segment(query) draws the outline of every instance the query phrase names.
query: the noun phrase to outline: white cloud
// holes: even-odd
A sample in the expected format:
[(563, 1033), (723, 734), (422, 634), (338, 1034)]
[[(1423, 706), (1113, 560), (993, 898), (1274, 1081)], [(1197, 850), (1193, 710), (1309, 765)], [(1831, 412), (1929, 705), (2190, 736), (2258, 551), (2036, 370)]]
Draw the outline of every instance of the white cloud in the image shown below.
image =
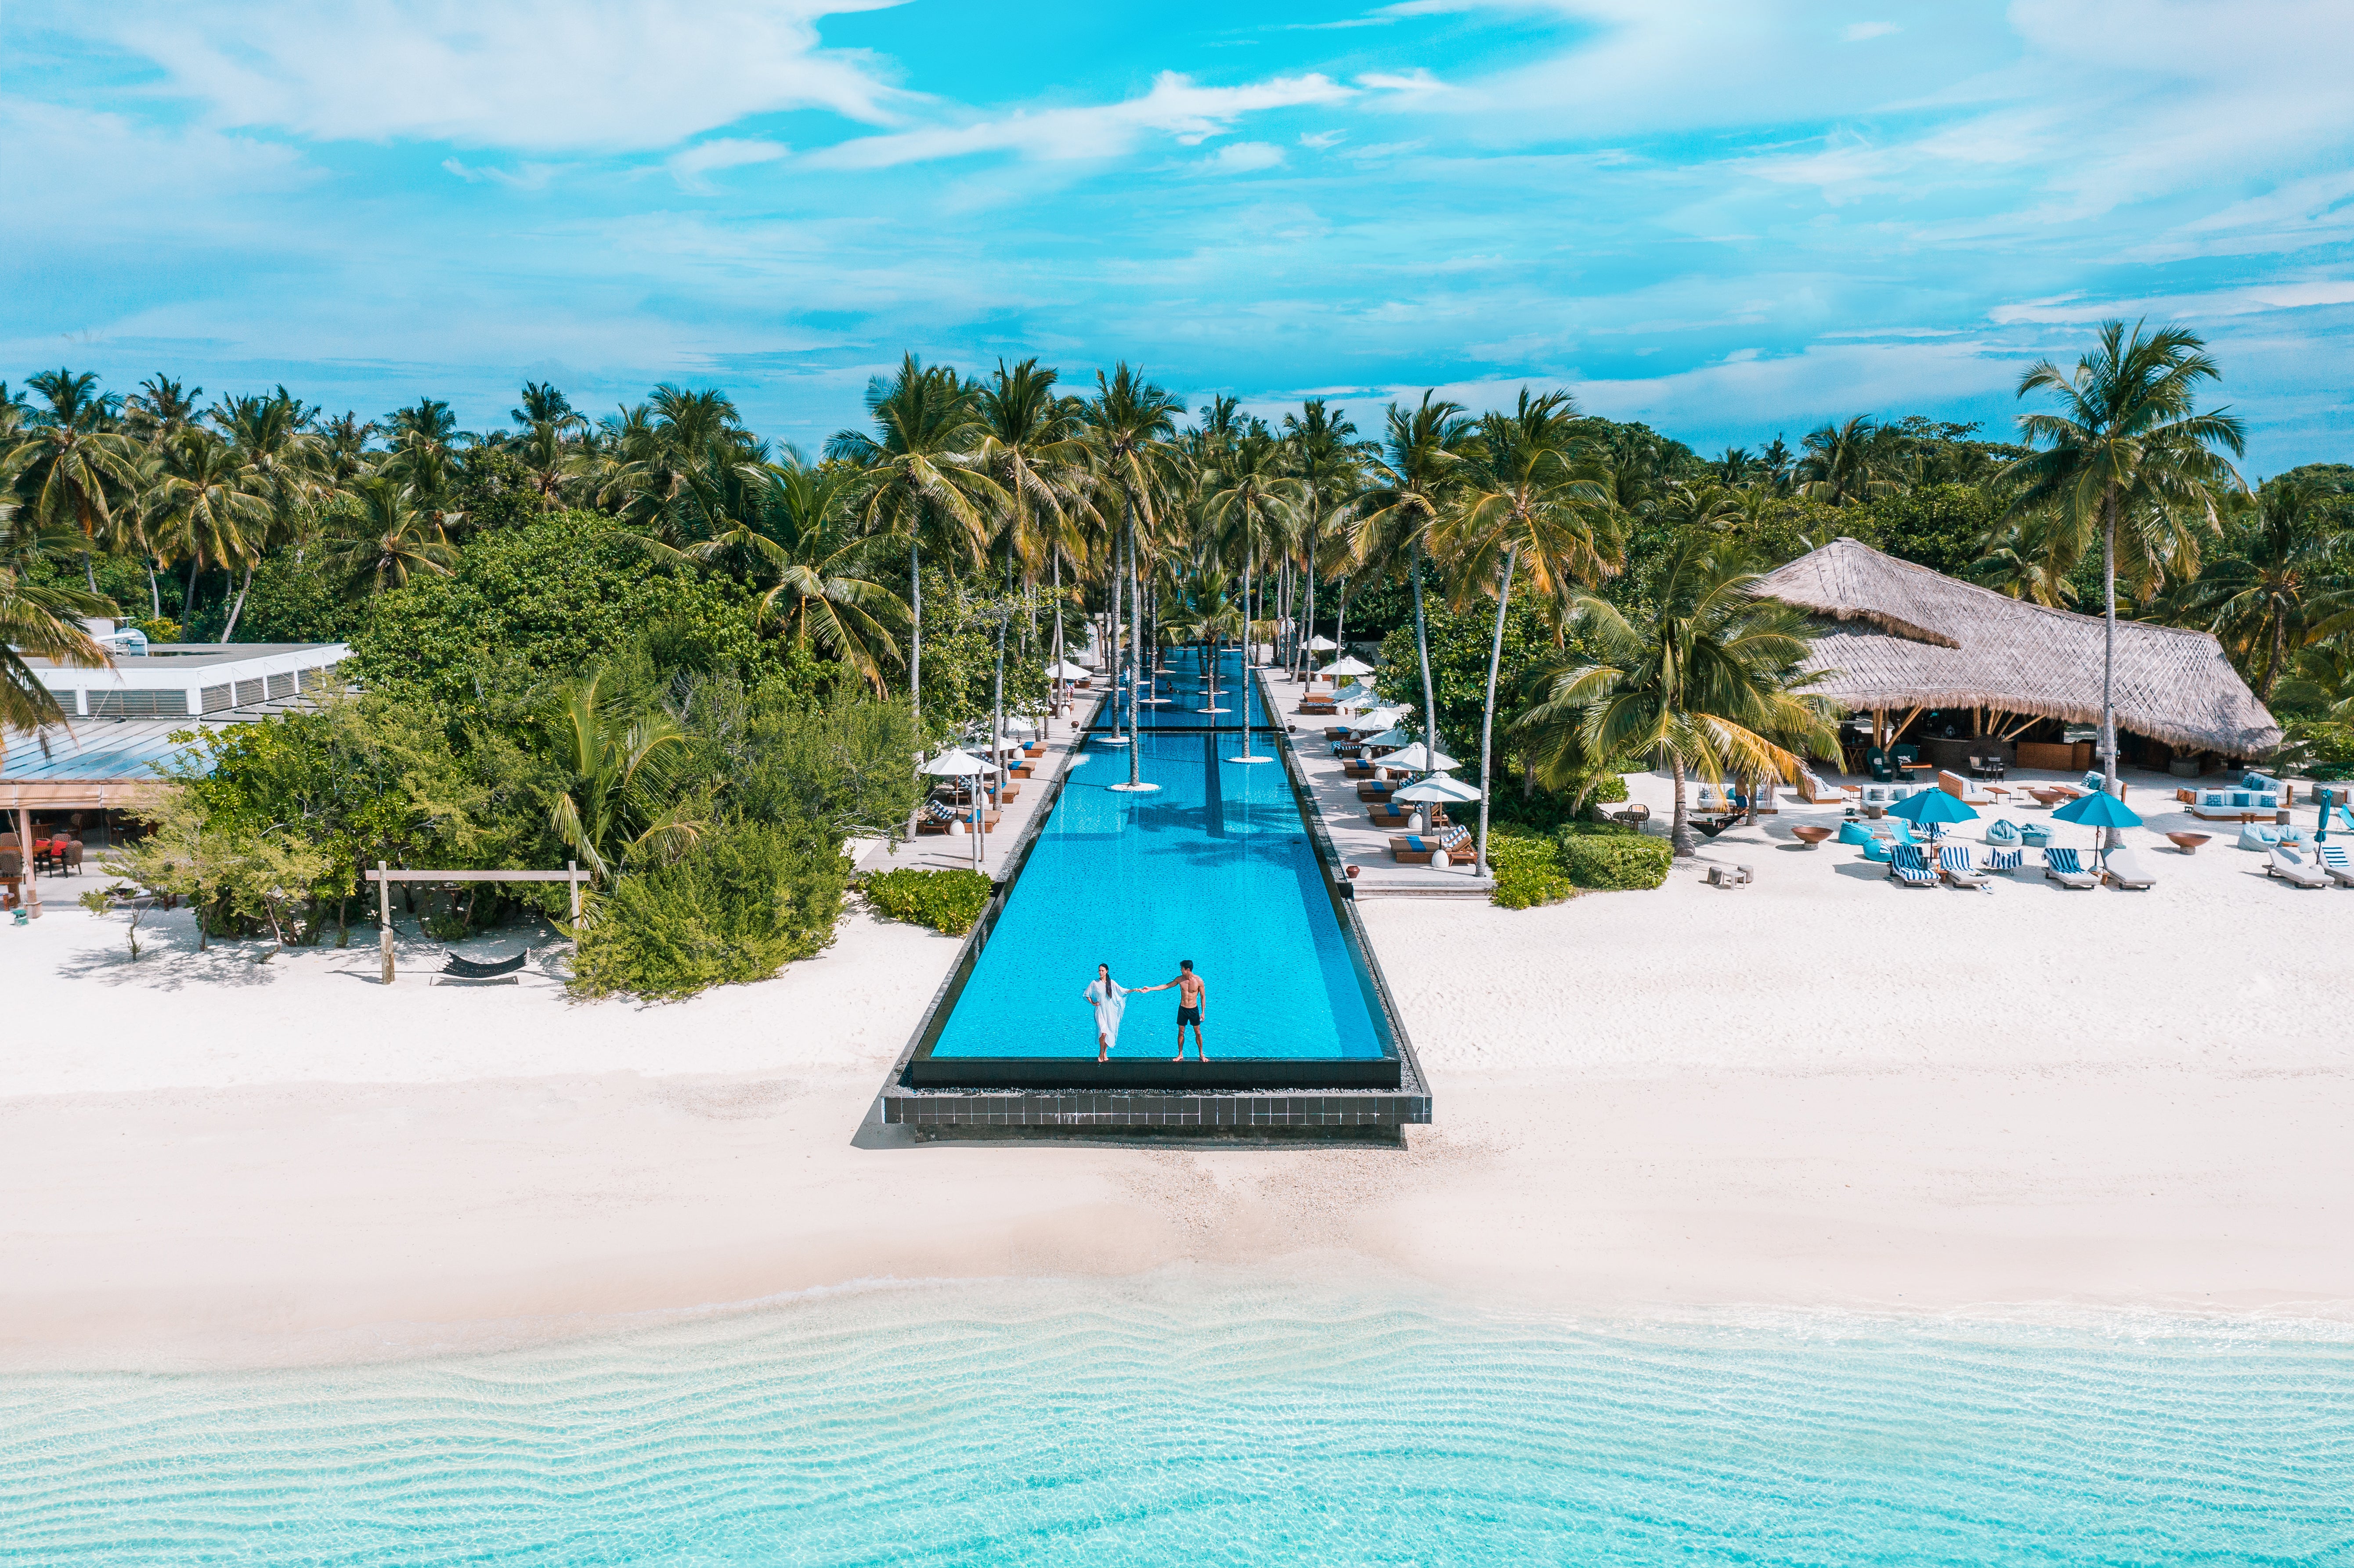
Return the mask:
[(525, 162), (512, 171), (494, 167), (468, 165), (454, 156), (443, 160), (440, 166), (447, 172), (470, 184), (494, 183), (523, 190), (539, 190), (546, 187), (558, 171), (557, 165)]
[(1301, 132), (1298, 140), (1301, 145), (1317, 150), (1328, 149), (1344, 141), (1347, 133), (1341, 132)]
[(1213, 172), (1225, 174), (1251, 172), (1278, 166), (1285, 162), (1285, 154), (1280, 148), (1265, 142), (1241, 142), (1222, 147), (1210, 158), (1204, 161), (1204, 166)]
[(1844, 29), (1840, 36), (1845, 42), (1859, 42), (1894, 34), (1902, 30), (1896, 24), (1883, 21), (1856, 23)]
[(2091, 323), (2114, 318), (2149, 318), (2161, 321), (2199, 321), (2210, 319), (2354, 303), (2354, 281), (2326, 279), (2274, 282), (2194, 293), (2150, 296), (2138, 299), (2086, 300), (2081, 294), (2023, 302), (1991, 309), (1988, 318), (1998, 325)]
[(322, 175), (296, 151), (270, 143), (199, 128), (183, 131), (147, 125), (114, 113), (97, 113), (27, 100), (0, 98), (0, 143), (8, 149), (3, 188), (17, 245), (48, 234), (131, 236), (164, 247), (249, 228), (255, 199), (281, 196), (314, 183)]
[(1149, 135), (1161, 134), (1190, 146), (1230, 129), (1242, 116), (1265, 110), (1339, 103), (1355, 96), (1354, 90), (1320, 74), (1278, 78), (1241, 87), (1204, 87), (1176, 72), (1162, 72), (1145, 95), (1110, 104), (1024, 111), (960, 126), (941, 126), (856, 139), (812, 154), (808, 162), (822, 167), (868, 169), (997, 152), (1012, 152), (1040, 159), (1067, 160), (1113, 157), (1131, 151)]
[(766, 140), (721, 138), (701, 143), (672, 155), (664, 164), (681, 187), (695, 191), (706, 191), (711, 188), (705, 175), (717, 171), (772, 162), (787, 157), (791, 150), (783, 143)]
[(890, 123), (906, 97), (880, 81), (862, 56), (822, 49), (815, 23), (824, 13), (869, 8), (858, 0), (200, 0), (194, 4), (139, 4), (63, 16), (60, 25), (105, 35), (162, 68), (174, 89), (201, 101), (217, 125), (273, 127), (320, 139), (414, 139), (532, 151), (654, 149), (760, 112), (818, 107), (868, 123)]

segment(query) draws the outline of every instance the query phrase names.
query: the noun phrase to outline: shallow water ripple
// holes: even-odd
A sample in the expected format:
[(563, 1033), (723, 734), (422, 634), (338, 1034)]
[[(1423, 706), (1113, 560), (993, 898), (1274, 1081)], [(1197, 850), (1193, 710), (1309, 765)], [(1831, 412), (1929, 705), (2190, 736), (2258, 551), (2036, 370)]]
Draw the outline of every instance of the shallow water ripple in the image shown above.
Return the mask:
[(1029, 1282), (875, 1290), (562, 1346), (432, 1362), (241, 1375), (52, 1374), (0, 1379), (0, 1563), (516, 1564), (1024, 1562), (2121, 1563), (2337, 1563), (2354, 1555), (2354, 1346), (2327, 1335), (2143, 1321), (2059, 1329), (1795, 1316), (1773, 1320), (1576, 1326), (1480, 1316), (1421, 1301), (1307, 1287), (1166, 1278), (1115, 1285)]

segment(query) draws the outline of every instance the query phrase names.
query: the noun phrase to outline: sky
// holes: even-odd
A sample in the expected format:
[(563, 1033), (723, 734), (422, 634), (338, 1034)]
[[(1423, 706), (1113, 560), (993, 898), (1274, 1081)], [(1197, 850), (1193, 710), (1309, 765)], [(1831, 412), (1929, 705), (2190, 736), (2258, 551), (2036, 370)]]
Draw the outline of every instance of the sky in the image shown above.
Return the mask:
[(2208, 337), (2226, 373), (2214, 397), (2250, 422), (2249, 472), (2354, 458), (2354, 5), (2345, 0), (2016, 0), (2010, 5), (1789, 0), (1430, 0), (1126, 5), (1073, 0), (13, 0), (0, 15), (0, 378), (65, 364), (124, 392), (160, 370), (224, 394), (283, 382), (314, 403), (374, 415), (429, 393), (477, 429), (504, 424), (521, 380), (550, 380), (600, 414), (664, 381), (727, 389), (753, 429), (810, 448), (860, 417), (863, 387), (908, 351), (973, 372), (1035, 355), (1077, 386), (1124, 359), (1196, 405), (1222, 392), (1267, 415), (1323, 395), (1374, 434), (1384, 404), (1434, 387), (1478, 409), (1527, 387), (1569, 388), (1587, 411), (1649, 423), (1710, 454), (1864, 413), (1977, 420), (2008, 434), (2020, 370), (2041, 356), (2073, 360), (2107, 316), (2181, 322)]

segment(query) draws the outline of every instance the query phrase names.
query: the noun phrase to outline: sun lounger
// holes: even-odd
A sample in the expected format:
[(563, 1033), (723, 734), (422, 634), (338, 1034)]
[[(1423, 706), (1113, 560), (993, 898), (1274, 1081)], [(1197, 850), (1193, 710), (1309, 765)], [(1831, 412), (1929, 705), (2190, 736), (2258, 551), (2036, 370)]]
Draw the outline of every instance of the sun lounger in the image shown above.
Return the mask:
[(1387, 800), (1394, 792), (1396, 786), (1387, 781), (1374, 780), (1357, 783), (1357, 791), (1360, 799), (1366, 801)]
[(2318, 863), (2303, 850), (2285, 845), (2274, 845), (2268, 852), (2266, 870), (2268, 874), (2302, 887), (2327, 887), (2331, 880)]
[(950, 832), (950, 825), (959, 819), (957, 810), (944, 802), (935, 800), (926, 803), (916, 815), (916, 832), (918, 835), (930, 834), (945, 834)]
[(1888, 877), (1904, 886), (1933, 887), (1939, 884), (1939, 874), (1930, 868), (1920, 847), (1910, 844), (1891, 845)]
[(2147, 889), (2153, 886), (2156, 879), (2148, 871), (2136, 851), (2129, 848), (2120, 848), (2111, 852), (2103, 863), (2103, 874), (2108, 881), (2120, 889)]
[(1395, 862), (1402, 864), (1429, 864), (1439, 849), (1437, 841), (1417, 835), (1410, 835), (1404, 837), (1394, 837), (1390, 840), (1391, 852)]
[(2007, 873), (2019, 870), (2022, 867), (2024, 851), (2019, 848), (1989, 850), (1982, 869), (1988, 873)]
[(2318, 845), (2315, 853), (2325, 874), (2342, 886), (2354, 886), (2354, 855), (2350, 855), (2345, 847), (2335, 843)]
[(2081, 868), (2079, 852), (2073, 848), (2047, 847), (2044, 852), (2046, 878), (2069, 888), (2093, 889), (2097, 885), (2097, 877)]
[(1938, 870), (1946, 881), (1958, 887), (1981, 888), (1986, 885), (1985, 876), (1973, 867), (1971, 853), (1966, 844), (1946, 844), (1940, 848), (1938, 853)]

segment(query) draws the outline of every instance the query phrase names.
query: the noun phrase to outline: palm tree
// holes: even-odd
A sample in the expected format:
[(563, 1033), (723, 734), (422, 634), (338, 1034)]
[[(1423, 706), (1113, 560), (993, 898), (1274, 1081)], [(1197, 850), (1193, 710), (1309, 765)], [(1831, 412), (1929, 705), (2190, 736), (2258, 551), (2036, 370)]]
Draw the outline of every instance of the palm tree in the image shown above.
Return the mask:
[(2181, 563), (2183, 576), (2196, 575), (2196, 546), (2183, 530), (2186, 513), (2213, 520), (2217, 493), (2237, 477), (2215, 449), (2243, 451), (2243, 422), (2221, 411), (2192, 412), (2197, 384), (2221, 376), (2198, 334), (2174, 326), (2149, 333), (2115, 319), (2101, 325), (2098, 349), (2064, 373), (2047, 359), (2030, 368), (2020, 380), (2018, 397), (2046, 390), (2059, 397), (2062, 412), (2025, 414), (2018, 424), (2031, 452), (2007, 467), (2004, 477), (2019, 485), (2014, 513), (2049, 512), (2079, 538), (2096, 526), (2102, 538), (2105, 621), (2101, 739), (2105, 783), (2113, 790), (2116, 780), (2114, 672), (2118, 526), (2131, 522), (2147, 555), (2164, 553)]
[(1419, 406), (1410, 411), (1392, 403), (1387, 409), (1385, 450), (1373, 465), (1373, 483), (1355, 501), (1358, 517), (1352, 546), (1357, 558), (1377, 567), (1402, 564), (1412, 588), (1417, 649), (1424, 695), (1423, 738), (1434, 752), (1441, 747), (1423, 601), (1423, 563), (1431, 532), (1449, 511), (1465, 477), (1465, 463), (1478, 455), (1477, 429), (1461, 406), (1426, 390)]
[(82, 556), (89, 591), (97, 593), (92, 556), (112, 526), (111, 503), (138, 492), (140, 453), (136, 441), (115, 428), (113, 400), (96, 392), (97, 375), (61, 369), (28, 376), (27, 386), (48, 405), (25, 422), (19, 436), (33, 448), (17, 482), (29, 494), (35, 522), (46, 526), (71, 526), (83, 536)]
[(1350, 439), (1357, 433), (1353, 422), (1330, 409), (1324, 398), (1305, 399), (1299, 416), (1285, 415), (1283, 424), (1295, 473), (1306, 488), (1308, 496), (1301, 552), (1305, 578), (1303, 631), (1295, 649), (1304, 676), (1309, 652), (1306, 644), (1313, 640), (1321, 524), (1327, 514), (1328, 499), (1348, 496), (1357, 487), (1360, 472), (1359, 456)]
[(197, 402), (205, 390), (200, 387), (189, 387), (162, 373), (140, 383), (140, 391), (130, 396), (124, 404), (124, 422), (129, 432), (148, 442), (175, 435), (196, 420), (199, 412)]
[(539, 729), (542, 745), (564, 781), (548, 814), (550, 826), (599, 882), (610, 882), (622, 865), (640, 856), (672, 859), (691, 845), (701, 829), (680, 797), (678, 766), (687, 743), (675, 719), (660, 708), (631, 714), (610, 693), (608, 675), (601, 672), (557, 689), (542, 712)]
[(347, 487), (369, 469), (372, 459), (366, 445), (380, 430), (375, 422), (361, 420), (355, 411), (348, 411), (344, 415), (329, 418), (313, 418), (313, 427), (321, 440), (323, 450), (323, 476), (332, 487)]
[(146, 505), (151, 542), (161, 558), (188, 563), (182, 608), (183, 625), (193, 615), (198, 575), (207, 568), (227, 570), (257, 556), (271, 519), (269, 501), (253, 491), (247, 468), (225, 441), (202, 426), (189, 426), (158, 447)]
[(1796, 465), (1796, 474), (1805, 496), (1836, 504), (1849, 504), (1892, 493), (1897, 487), (1892, 482), (1874, 476), (1875, 463), (1886, 463), (1874, 419), (1861, 415), (1840, 425), (1826, 424), (1804, 438), (1804, 454)]
[(1820, 757), (1839, 756), (1837, 730), (1825, 704), (1802, 694), (1810, 678), (1799, 670), (1809, 648), (1801, 615), (1751, 593), (1759, 577), (1742, 541), (1688, 532), (1675, 539), (1649, 576), (1635, 620), (1598, 596), (1578, 595), (1572, 609), (1582, 640), (1596, 655), (1590, 663), (1566, 656), (1539, 676), (1540, 699), (1518, 723), (1532, 742), (1541, 778), (1551, 787), (1566, 783), (1596, 762), (1645, 753), (1667, 758), (1675, 789), (1670, 840), (1680, 858), (1695, 853), (1682, 789), (1688, 768), (1708, 777), (1793, 778), (1803, 752)]
[(2330, 635), (2354, 620), (2354, 580), (2341, 540), (2320, 511), (2309, 488), (2293, 482), (2276, 481), (2258, 492), (2252, 524), (2235, 532), (2231, 552), (2209, 564), (2186, 594), (2188, 618), (2211, 628), (2220, 639), (2241, 654), (2243, 668), (2263, 661), (2254, 694), (2269, 704), (2276, 681), (2308, 640)]
[(355, 598), (370, 597), (406, 585), (416, 571), (448, 576), (457, 556), (440, 528), (416, 510), (412, 490), (387, 475), (363, 480), (354, 490), (359, 512), (338, 528), (336, 535), (321, 551), (323, 564), (346, 578), (346, 593)]
[(1257, 565), (1263, 548), (1270, 546), (1287, 550), (1299, 531), (1299, 514), (1309, 499), (1306, 485), (1288, 473), (1288, 455), (1281, 442), (1263, 427), (1249, 429), (1228, 446), (1203, 496), (1203, 520), (1214, 538), (1222, 535), (1240, 541), (1243, 549), (1244, 664), (1244, 755), (1250, 756), (1251, 700), (1250, 650), (1259, 630), (1249, 619)]
[[(1104, 484), (1119, 496), (1121, 510), (1119, 542), (1126, 546), (1130, 623), (1130, 705), (1129, 786), (1140, 783), (1140, 744), (1136, 743), (1134, 705), (1141, 690), (1143, 655), (1140, 556), (1146, 533), (1154, 531), (1187, 467), (1175, 441), (1177, 418), (1184, 404), (1122, 361), (1109, 376), (1097, 371), (1097, 394), (1085, 407), (1086, 439)], [(1113, 565), (1114, 651), (1117, 655), (1119, 568), (1116, 558)]]
[(814, 646), (855, 669), (881, 697), (885, 689), (882, 663), (899, 659), (890, 627), (907, 619), (907, 604), (870, 574), (877, 541), (859, 534), (850, 515), (858, 476), (839, 467), (789, 461), (769, 467), (760, 528), (694, 546), (688, 552), (702, 560), (735, 558), (751, 580), (770, 582), (759, 604), (762, 618), (779, 613), (796, 643)]
[[(1083, 482), (1088, 455), (1081, 433), (1079, 400), (1055, 393), (1056, 373), (1032, 358), (1009, 369), (1002, 359), (993, 376), (978, 389), (978, 408), (982, 433), (975, 458), (1005, 496), (1002, 532), (1007, 582), (1010, 588), (1017, 561), (1030, 609), (1029, 637), (1035, 642), (1035, 599), (1025, 591), (1035, 588), (1042, 557), (1048, 557), (1058, 587), (1061, 562), (1066, 546), (1076, 543), (1062, 536), (1087, 509)], [(1055, 659), (1061, 657), (1059, 593)]]
[(911, 711), (920, 719), (922, 602), (920, 575), (922, 547), (928, 538), (978, 559), (986, 546), (989, 513), (1005, 503), (1005, 495), (971, 456), (982, 435), (976, 391), (949, 366), (927, 366), (908, 353), (895, 377), (872, 377), (864, 399), (875, 433), (843, 429), (827, 442), (827, 457), (854, 463), (859, 473), (849, 501), (851, 514), (864, 531), (906, 540), (909, 554), (911, 645), (908, 663)]
[(331, 488), (323, 477), (327, 455), (325, 442), (310, 428), (318, 409), (307, 408), (281, 384), (270, 394), (227, 397), (208, 411), (208, 418), (221, 429), (243, 474), (242, 487), (266, 503), (270, 514), (268, 533), (251, 539), (243, 559), (243, 580), (218, 641), (226, 644), (232, 637), (250, 588), (253, 573), (271, 535), (301, 542), (309, 537)]
[(25, 661), (27, 655), (85, 668), (104, 667), (108, 656), (82, 627), (81, 617), (111, 615), (112, 603), (95, 594), (58, 585), (28, 582), (24, 570), (48, 546), (72, 541), (77, 536), (64, 528), (44, 528), (24, 514), (15, 483), (37, 454), (30, 445), (0, 450), (0, 729), (37, 731), (69, 721), (54, 694)]
[(1436, 529), (1433, 540), (1457, 582), (1458, 599), (1479, 590), (1495, 594), (1496, 611), (1483, 706), (1479, 768), (1481, 794), (1474, 870), (1484, 876), (1492, 779), (1492, 730), (1502, 645), (1515, 569), (1524, 558), (1540, 598), (1564, 602), (1574, 588), (1592, 589), (1620, 568), (1623, 549), (1611, 530), (1611, 496), (1600, 463), (1575, 438), (1575, 404), (1565, 391), (1532, 396), (1523, 387), (1511, 414), (1490, 412), (1481, 421), (1481, 439), (1454, 514)]

